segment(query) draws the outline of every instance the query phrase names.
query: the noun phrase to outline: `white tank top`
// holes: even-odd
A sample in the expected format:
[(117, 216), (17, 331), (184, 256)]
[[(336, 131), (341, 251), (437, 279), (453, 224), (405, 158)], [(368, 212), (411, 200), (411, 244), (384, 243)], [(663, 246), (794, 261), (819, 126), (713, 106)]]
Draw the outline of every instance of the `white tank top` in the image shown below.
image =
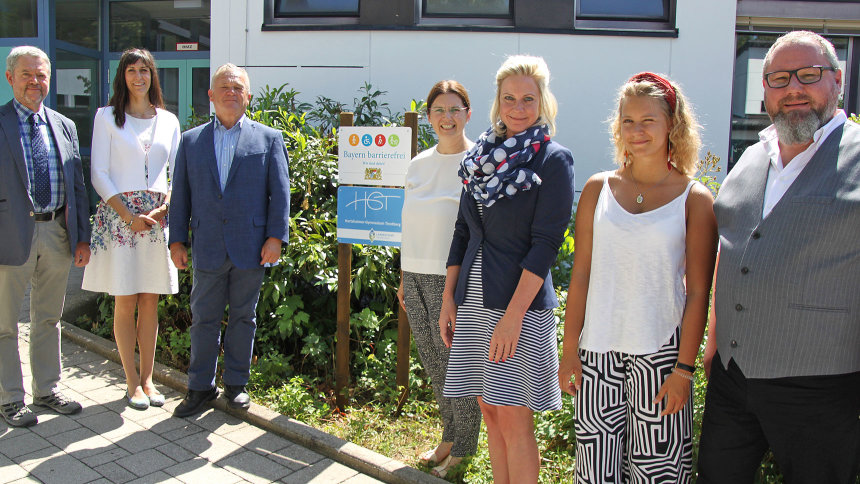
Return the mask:
[(580, 348), (599, 353), (611, 351), (640, 355), (654, 353), (667, 342), (681, 321), (685, 305), (686, 220), (685, 211), (686, 200), (694, 181), (688, 184), (683, 194), (655, 210), (638, 214), (629, 213), (617, 202), (610, 189), (607, 177), (604, 181), (594, 213), (592, 258), (584, 324), (581, 336)]

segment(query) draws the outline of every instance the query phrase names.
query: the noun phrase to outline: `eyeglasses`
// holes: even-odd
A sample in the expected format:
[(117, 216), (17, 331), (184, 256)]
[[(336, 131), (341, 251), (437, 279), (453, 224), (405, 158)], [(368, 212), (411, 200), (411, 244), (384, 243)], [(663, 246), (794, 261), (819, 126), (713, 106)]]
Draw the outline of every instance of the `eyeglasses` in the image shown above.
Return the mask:
[(788, 86), (791, 80), (793, 74), (801, 84), (812, 84), (820, 81), (825, 70), (832, 71), (836, 71), (836, 68), (828, 66), (814, 65), (793, 70), (781, 71), (775, 71), (764, 74), (765, 81), (770, 88), (782, 88)]
[(431, 108), (431, 112), (439, 116), (444, 116), (446, 112), (452, 117), (456, 117), (465, 113), (469, 109), (465, 107), (451, 107), (449, 108), (437, 107), (432, 109)]

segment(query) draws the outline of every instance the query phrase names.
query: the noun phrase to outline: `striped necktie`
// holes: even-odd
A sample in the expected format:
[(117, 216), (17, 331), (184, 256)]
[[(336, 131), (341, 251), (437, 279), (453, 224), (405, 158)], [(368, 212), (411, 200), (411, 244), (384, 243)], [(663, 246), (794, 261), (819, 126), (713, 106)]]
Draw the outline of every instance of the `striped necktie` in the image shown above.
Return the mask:
[(43, 209), (51, 204), (51, 189), (49, 167), (49, 158), (46, 145), (36, 120), (36, 115), (34, 112), (30, 117), (30, 144), (32, 157), (34, 185), (34, 201)]

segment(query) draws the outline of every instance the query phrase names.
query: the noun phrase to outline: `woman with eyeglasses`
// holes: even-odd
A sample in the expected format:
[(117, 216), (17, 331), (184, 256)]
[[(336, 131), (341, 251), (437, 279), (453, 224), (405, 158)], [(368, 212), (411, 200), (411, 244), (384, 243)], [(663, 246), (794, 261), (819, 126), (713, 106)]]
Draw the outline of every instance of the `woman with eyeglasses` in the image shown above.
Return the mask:
[(496, 484), (538, 482), (540, 459), (534, 432), (533, 413), (561, 408), (561, 396), (556, 380), (558, 365), (557, 342), (557, 322), (552, 309), (558, 305), (550, 270), (555, 261), (571, 216), (574, 190), (573, 159), (570, 151), (550, 139), (554, 133), (557, 104), (549, 88), (550, 71), (542, 57), (514, 56), (507, 58), (495, 75), (496, 92), (490, 116), (491, 125), (467, 154), (459, 170), (464, 187), (447, 264), (447, 271), (439, 324), (443, 340), (451, 348), (444, 395), (452, 398), (477, 397), (485, 421), (493, 476)]
[(476, 453), (481, 417), (475, 397), (447, 398), (442, 395), (447, 369), (449, 351), (442, 340), (437, 327), (446, 272), (445, 265), (454, 227), (462, 185), (457, 172), (466, 151), (474, 145), (465, 135), (464, 129), (471, 116), (469, 99), (466, 89), (457, 81), (445, 80), (435, 83), (427, 97), (427, 117), (438, 138), (438, 144), (416, 156), (411, 162), (407, 170), (402, 221), (401, 261), (402, 273), (398, 296), (401, 305), (406, 311), (421, 361), (431, 380), (442, 420), (443, 432), (440, 444), (419, 456), (422, 462), (435, 466), (432, 473), (442, 477), (465, 456)]
[(690, 482), (692, 471), (692, 382), (698, 348), (703, 337), (717, 244), (717, 228), (711, 192), (692, 178), (696, 170), (700, 141), (699, 128), (690, 106), (677, 84), (659, 75), (647, 72), (634, 75), (620, 89), (610, 128), (618, 169), (593, 175), (585, 185), (578, 204), (575, 232), (575, 256), (567, 300), (562, 357), (558, 374), (561, 390), (575, 396), (576, 482)]
[[(113, 93), (108, 106), (99, 109), (94, 120), (91, 161), (92, 183), (101, 198), (93, 223), (91, 260), (84, 273), (82, 288), (93, 292), (107, 292), (115, 297), (113, 328), (127, 382), (127, 405), (139, 410), (164, 405), (164, 397), (155, 387), (152, 379), (158, 327), (158, 295), (178, 292), (177, 270), (170, 260), (167, 244), (167, 215), (170, 196), (168, 180), (180, 141), (180, 126), (176, 116), (165, 110), (155, 62), (149, 50), (132, 48), (123, 52), (114, 78)], [(140, 372), (135, 365), (135, 346), (140, 351)]]

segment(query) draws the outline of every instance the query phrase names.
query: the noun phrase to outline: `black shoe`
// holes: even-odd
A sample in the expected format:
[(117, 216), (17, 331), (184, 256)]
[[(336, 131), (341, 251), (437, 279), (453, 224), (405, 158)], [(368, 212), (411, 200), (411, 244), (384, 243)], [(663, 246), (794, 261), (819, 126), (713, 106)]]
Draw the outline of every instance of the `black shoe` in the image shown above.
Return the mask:
[(60, 414), (67, 415), (75, 414), (81, 412), (82, 406), (77, 402), (67, 397), (58, 391), (54, 391), (51, 395), (43, 397), (34, 397), (33, 402), (34, 405), (48, 407)]
[(178, 405), (174, 411), (174, 416), (181, 418), (191, 416), (200, 412), (206, 403), (215, 399), (218, 395), (218, 388), (210, 388), (212, 389), (200, 391), (194, 390), (189, 390), (182, 402)]
[(250, 398), (245, 389), (245, 385), (225, 385), (225, 390), (224, 395), (230, 408), (237, 409), (247, 409), (250, 405)]
[(15, 427), (28, 427), (37, 424), (38, 421), (36, 415), (25, 405), (23, 401), (11, 402), (0, 406), (0, 412), (8, 425)]

